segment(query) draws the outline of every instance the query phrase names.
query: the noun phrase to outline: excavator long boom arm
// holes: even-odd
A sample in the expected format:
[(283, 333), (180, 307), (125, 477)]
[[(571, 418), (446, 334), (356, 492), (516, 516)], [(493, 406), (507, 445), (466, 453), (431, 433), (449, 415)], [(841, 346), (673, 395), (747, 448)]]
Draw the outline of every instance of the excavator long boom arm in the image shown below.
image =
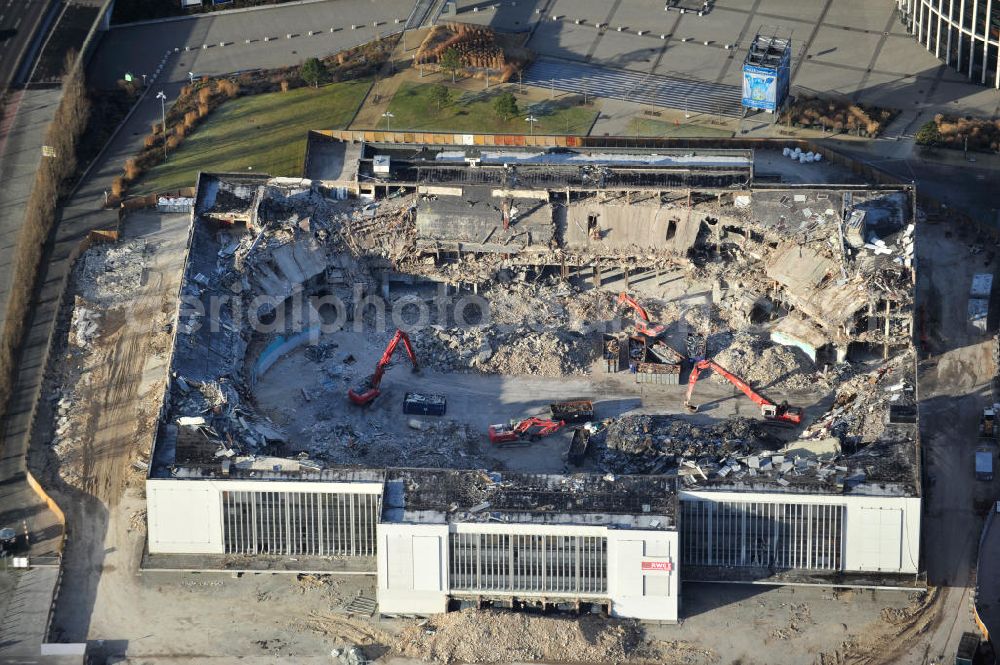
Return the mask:
[(400, 342), (402, 342), (415, 371), (419, 368), (419, 365), (408, 336), (403, 330), (398, 330), (387, 346), (377, 365), (371, 381), (371, 387), (378, 389), (381, 380), (387, 367), (390, 362), (393, 355)]
[(750, 399), (760, 407), (762, 415), (769, 418), (791, 423), (798, 424), (802, 418), (802, 409), (795, 407), (791, 407), (784, 403), (780, 407), (758, 393), (746, 382), (711, 360), (702, 360), (694, 365), (689, 376), (684, 406), (693, 411), (698, 409), (690, 403), (694, 388), (701, 372), (707, 369), (713, 370), (740, 390)]
[(419, 365), (408, 336), (403, 330), (397, 330), (377, 364), (373, 374), (359, 386), (353, 387), (348, 390), (348, 397), (355, 405), (366, 406), (373, 402), (380, 393), (379, 387), (384, 374), (398, 345), (402, 343), (413, 366), (413, 372), (419, 371)]
[(639, 317), (644, 321), (649, 322), (650, 320), (648, 313), (635, 299), (631, 297), (625, 292), (621, 292), (618, 299), (619, 304), (625, 303), (634, 309)]

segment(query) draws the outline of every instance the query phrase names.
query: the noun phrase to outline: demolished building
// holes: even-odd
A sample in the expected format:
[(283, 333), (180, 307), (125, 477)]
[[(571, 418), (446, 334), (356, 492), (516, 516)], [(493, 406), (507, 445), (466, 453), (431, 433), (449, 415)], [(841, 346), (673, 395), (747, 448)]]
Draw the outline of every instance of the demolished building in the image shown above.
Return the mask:
[[(381, 612), (402, 614), (438, 613), (457, 603), (603, 604), (616, 616), (672, 621), (678, 618), (681, 563), (685, 579), (911, 587), (920, 573), (920, 470), (912, 328), (914, 193), (911, 187), (755, 182), (753, 151), (656, 148), (538, 148), (438, 143), (384, 144), (338, 140), (325, 142), (322, 153), (340, 166), (328, 177), (304, 180), (238, 175), (201, 175), (196, 197), (167, 390), (147, 482), (150, 556), (242, 557), (277, 558), (306, 570), (351, 570), (377, 573)], [(335, 418), (350, 406), (338, 391), (347, 356), (324, 383), (323, 437), (304, 442), (261, 410), (253, 388), (280, 358), (302, 347), (322, 362), (335, 347), (320, 329), (338, 318), (371, 319), (368, 310), (294, 306), (298, 294), (364, 299), (395, 284), (434, 281), (468, 292), (508, 285), (503, 273), (576, 283), (596, 292), (684, 274), (712, 297), (682, 353), (639, 339), (645, 364), (669, 366), (672, 380), (634, 388), (636, 393), (680, 397), (694, 357), (726, 358), (726, 368), (808, 402), (802, 428), (779, 432), (759, 417), (693, 421), (682, 409), (616, 414), (588, 429), (592, 461), (585, 473), (527, 474), (494, 468), (480, 433), (456, 416), (403, 433), (366, 433)], [(753, 377), (756, 350), (744, 359), (734, 349), (743, 335), (771, 353), (796, 354), (809, 369), (793, 377)], [(626, 377), (632, 337), (613, 336)], [(481, 372), (496, 348), (471, 352)], [(561, 338), (565, 348), (593, 341), (579, 334)], [(647, 384), (653, 368), (637, 372), (635, 382)]]

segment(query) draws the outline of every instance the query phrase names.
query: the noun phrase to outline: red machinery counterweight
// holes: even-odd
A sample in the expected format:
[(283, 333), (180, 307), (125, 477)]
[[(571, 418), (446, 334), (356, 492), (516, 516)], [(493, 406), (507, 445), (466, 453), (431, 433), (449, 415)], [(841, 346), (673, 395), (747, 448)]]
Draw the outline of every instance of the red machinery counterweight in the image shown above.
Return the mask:
[(499, 445), (527, 441), (534, 441), (554, 433), (565, 426), (565, 422), (535, 417), (532, 417), (506, 425), (502, 424), (492, 425), (487, 429), (490, 442), (495, 445)]

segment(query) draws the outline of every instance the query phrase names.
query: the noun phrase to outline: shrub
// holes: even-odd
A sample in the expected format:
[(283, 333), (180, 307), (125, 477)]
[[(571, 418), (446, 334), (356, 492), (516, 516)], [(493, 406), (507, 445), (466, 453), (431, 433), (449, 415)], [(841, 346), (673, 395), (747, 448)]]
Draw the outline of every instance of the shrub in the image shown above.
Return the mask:
[(197, 113), (199, 118), (203, 118), (207, 116), (210, 110), (208, 104), (204, 103), (198, 103), (198, 109)]
[(498, 117), (505, 121), (507, 121), (519, 114), (519, 111), (516, 100), (513, 94), (509, 92), (505, 92), (498, 96), (494, 101), (493, 108)]
[(119, 175), (112, 180), (111, 191), (111, 195), (117, 199), (120, 199), (124, 195), (126, 188), (126, 184), (124, 178)]
[(197, 111), (188, 111), (184, 116), (184, 125), (185, 129), (192, 129), (197, 123), (199, 119), (199, 115)]
[(211, 90), (207, 87), (204, 87), (199, 90), (198, 95), (198, 99), (200, 104), (208, 105), (210, 103), (212, 96)]
[(227, 79), (219, 79), (216, 84), (218, 92), (223, 95), (228, 99), (235, 98), (239, 93), (239, 85), (234, 82)]
[(158, 144), (158, 139), (156, 135), (151, 134), (144, 137), (144, 147), (148, 149), (153, 147)]
[(918, 130), (914, 136), (915, 142), (919, 145), (930, 146), (937, 145), (941, 140), (941, 133), (936, 122), (932, 120), (927, 122)]
[(328, 73), (325, 66), (316, 58), (309, 58), (304, 62), (300, 68), (299, 77), (308, 85), (317, 88), (319, 84), (325, 81)]
[(133, 182), (141, 176), (143, 170), (136, 159), (129, 159), (125, 161), (124, 176), (126, 182)]
[(289, 81), (286, 79), (281, 79), (280, 84), (280, 88), (282, 92), (287, 92), (289, 89)]
[(177, 148), (180, 144), (181, 138), (176, 135), (168, 137), (166, 141), (166, 147), (169, 152)]
[(0, 339), (0, 420), (9, 400), (14, 373), (14, 352), (22, 341), (32, 293), (39, 278), (39, 269), (44, 245), (55, 224), (57, 200), (64, 194), (77, 167), (76, 154), (80, 137), (85, 131), (90, 113), (90, 102), (87, 96), (83, 72), (78, 62), (75, 50), (71, 49), (66, 54), (62, 93), (54, 117), (45, 134), (44, 143), (54, 147), (59, 158), (42, 160), (41, 166), (35, 173), (33, 185), (26, 204), (23, 223), (17, 237), (12, 258), (13, 282), (6, 310), (7, 317)]

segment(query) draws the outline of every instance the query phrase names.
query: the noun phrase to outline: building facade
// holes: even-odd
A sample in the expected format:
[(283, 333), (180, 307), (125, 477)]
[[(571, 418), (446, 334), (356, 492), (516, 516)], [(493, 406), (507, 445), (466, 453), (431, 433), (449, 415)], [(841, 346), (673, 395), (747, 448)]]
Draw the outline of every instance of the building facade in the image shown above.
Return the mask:
[(907, 28), (916, 39), (938, 58), (968, 77), (972, 81), (1000, 89), (1000, 0), (897, 0), (898, 10)]

